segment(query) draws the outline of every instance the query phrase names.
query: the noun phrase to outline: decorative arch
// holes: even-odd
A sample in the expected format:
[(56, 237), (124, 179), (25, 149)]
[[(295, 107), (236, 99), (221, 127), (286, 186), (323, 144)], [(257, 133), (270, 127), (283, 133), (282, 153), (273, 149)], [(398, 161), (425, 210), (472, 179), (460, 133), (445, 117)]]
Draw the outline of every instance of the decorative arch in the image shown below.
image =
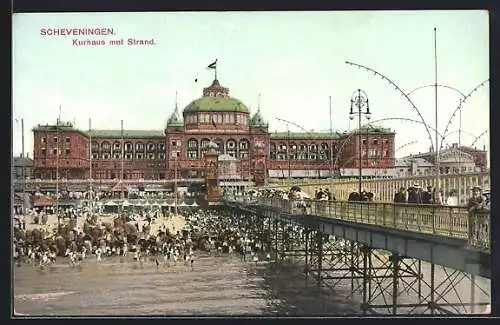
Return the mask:
[(92, 141), (91, 144), (91, 148), (92, 152), (98, 152), (100, 148), (100, 146), (98, 142), (94, 141)]
[(242, 139), (240, 139), (238, 146), (239, 150), (249, 150), (249, 146), (250, 142), (248, 139), (244, 138)]
[(197, 150), (199, 146), (198, 140), (195, 138), (189, 138), (187, 144), (187, 149), (190, 150)]
[(219, 138), (215, 139), (212, 141), (217, 144), (218, 148), (217, 147), (217, 152), (220, 154), (224, 154), (225, 152), (225, 144), (223, 140)]
[(108, 141), (103, 141), (101, 144), (101, 150), (104, 152), (110, 152), (111, 150), (111, 143)]
[(114, 152), (118, 152), (121, 151), (121, 143), (118, 141), (114, 141), (113, 146), (113, 150)]
[(128, 141), (127, 140), (124, 144), (124, 151), (127, 152), (133, 152), (133, 146), (132, 142)]
[(194, 160), (198, 159), (199, 155), (200, 155), (199, 150), (199, 143), (197, 139), (195, 138), (189, 138), (187, 142), (187, 158), (190, 160)]
[(325, 142), (321, 142), (319, 146), (319, 159), (322, 160), (329, 160), (330, 156), (330, 149), (329, 145)]
[(237, 149), (237, 144), (236, 140), (232, 139), (228, 139), (226, 142), (226, 148), (227, 150), (231, 150), (232, 151)]
[(136, 153), (140, 153), (144, 152), (144, 143), (139, 141), (135, 143), (135, 151)]
[(150, 141), (150, 142), (147, 143), (146, 150), (148, 152), (152, 152), (156, 151), (156, 147), (155, 143), (154, 143)]

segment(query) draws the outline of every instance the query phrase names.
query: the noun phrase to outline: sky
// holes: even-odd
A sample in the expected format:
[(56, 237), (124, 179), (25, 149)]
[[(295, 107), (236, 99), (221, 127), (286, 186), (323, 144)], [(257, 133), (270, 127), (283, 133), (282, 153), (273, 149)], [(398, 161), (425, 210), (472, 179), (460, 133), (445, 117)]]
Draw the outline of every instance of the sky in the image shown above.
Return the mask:
[[(349, 114), (352, 94), (359, 88), (366, 92), (374, 124), (396, 131), (396, 157), (427, 151), (432, 146), (424, 124), (429, 125), (433, 143), (435, 139), (435, 87), (415, 88), (435, 84), (434, 31), (436, 27), (437, 72), (438, 94), (438, 131), (441, 135), (462, 97), (489, 78), (489, 17), (487, 11), (454, 11), (219, 12), (161, 13), (71, 13), (13, 14), (13, 155), (21, 153), (21, 119), (24, 119), (25, 151), (33, 156), (33, 127), (39, 124), (55, 124), (61, 106), (61, 121), (74, 121), (77, 128), (88, 130), (90, 117), (94, 129), (119, 129), (122, 118), (126, 129), (163, 130), (177, 100), (180, 111), (193, 100), (202, 96), (203, 87), (210, 85), (215, 75), (206, 67), (217, 58), (218, 81), (230, 90), (230, 95), (244, 102), (254, 114), (260, 104), (261, 113), (268, 122), (270, 131), (329, 131), (331, 122), (334, 131), (342, 132), (357, 127), (357, 119), (350, 121)], [(474, 145), (489, 150), (489, 83), (485, 82), (462, 105), (461, 144), (469, 146), (480, 135)], [(42, 28), (112, 28), (115, 35), (59, 36), (41, 35)], [(73, 40), (117, 40), (124, 39), (124, 45), (86, 46), (73, 46)], [(459, 114), (452, 120), (444, 145), (458, 143)], [(388, 81), (374, 73), (349, 65), (346, 61), (369, 67), (391, 80), (413, 102), (417, 109)], [(155, 45), (126, 45), (129, 38), (154, 41)], [(330, 121), (330, 96), (332, 117)]]

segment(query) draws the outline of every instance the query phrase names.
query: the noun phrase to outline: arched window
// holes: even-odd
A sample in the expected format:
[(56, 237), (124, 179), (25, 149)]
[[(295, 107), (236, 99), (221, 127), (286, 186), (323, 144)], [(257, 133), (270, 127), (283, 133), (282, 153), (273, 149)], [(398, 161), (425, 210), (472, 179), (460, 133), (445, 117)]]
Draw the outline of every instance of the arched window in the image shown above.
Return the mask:
[(208, 147), (209, 142), (210, 144), (210, 140), (206, 138), (202, 138), (204, 139), (201, 139), (201, 143), (200, 145), (202, 149), (207, 149)]
[(153, 142), (149, 142), (147, 145), (147, 151), (149, 152), (151, 152), (155, 151), (156, 147), (154, 143)]
[(130, 142), (125, 142), (124, 145), (124, 151), (127, 152), (132, 152), (133, 150), (133, 144)]
[(218, 146), (217, 151), (219, 154), (223, 154), (225, 153), (224, 142), (223, 140), (219, 139), (215, 139), (214, 141), (217, 145)]
[(193, 138), (188, 140), (188, 150), (196, 150), (198, 147), (198, 140)]
[(135, 151), (136, 153), (140, 153), (144, 152), (144, 144), (141, 142), (137, 142), (135, 145)]
[(235, 150), (236, 148), (236, 141), (232, 139), (230, 139), (226, 141), (226, 149), (229, 150)]
[(111, 151), (111, 144), (107, 141), (103, 141), (101, 144), (102, 151), (107, 152)]
[(121, 149), (121, 143), (116, 141), (113, 144), (113, 151), (120, 151)]
[(242, 150), (248, 150), (249, 148), (249, 140), (245, 139), (241, 139), (239, 142), (239, 149)]
[(97, 142), (93, 141), (92, 142), (91, 144), (92, 152), (98, 152), (99, 150), (99, 144)]

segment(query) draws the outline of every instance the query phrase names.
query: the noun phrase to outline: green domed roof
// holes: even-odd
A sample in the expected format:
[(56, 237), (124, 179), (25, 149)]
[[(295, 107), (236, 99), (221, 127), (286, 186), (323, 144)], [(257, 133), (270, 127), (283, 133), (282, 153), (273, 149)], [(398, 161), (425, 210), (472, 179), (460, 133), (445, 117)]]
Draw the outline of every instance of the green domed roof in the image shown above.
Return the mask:
[(239, 112), (248, 113), (249, 111), (247, 107), (240, 101), (234, 98), (228, 97), (214, 97), (209, 96), (205, 97), (202, 97), (193, 101), (188, 105), (186, 107), (183, 112)]
[(249, 123), (250, 126), (267, 126), (268, 124), (264, 119), (261, 114), (260, 109), (250, 118)]

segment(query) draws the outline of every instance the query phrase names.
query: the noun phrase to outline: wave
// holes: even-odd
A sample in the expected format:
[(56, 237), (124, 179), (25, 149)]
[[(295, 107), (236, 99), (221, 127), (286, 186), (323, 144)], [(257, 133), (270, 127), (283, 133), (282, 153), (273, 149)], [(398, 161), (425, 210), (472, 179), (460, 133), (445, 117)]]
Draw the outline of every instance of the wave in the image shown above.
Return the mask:
[(55, 299), (59, 297), (76, 293), (72, 291), (66, 292), (62, 291), (64, 292), (41, 293), (33, 294), (29, 294), (15, 295), (14, 298), (20, 300), (32, 300), (30, 301), (41, 300), (46, 301)]

